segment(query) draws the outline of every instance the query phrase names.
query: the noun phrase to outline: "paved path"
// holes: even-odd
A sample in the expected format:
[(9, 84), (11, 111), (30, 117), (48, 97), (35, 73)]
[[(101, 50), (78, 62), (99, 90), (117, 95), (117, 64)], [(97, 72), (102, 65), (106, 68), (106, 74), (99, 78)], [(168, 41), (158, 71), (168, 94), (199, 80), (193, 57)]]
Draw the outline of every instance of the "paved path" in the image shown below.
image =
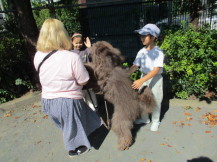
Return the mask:
[(135, 138), (135, 143), (126, 151), (118, 151), (116, 147), (117, 138), (112, 131), (108, 131), (102, 127), (91, 136), (90, 138), (92, 145), (96, 148), (84, 155), (71, 159), (67, 155), (67, 153), (64, 149), (61, 133), (47, 117), (41, 111), (40, 95), (39, 91), (34, 93), (28, 94), (16, 100), (0, 105), (0, 162), (67, 162), (71, 161), (78, 162), (159, 162), (184, 162), (189, 161), (194, 162), (199, 160), (202, 162), (206, 162), (217, 161), (217, 126), (211, 127), (203, 123), (207, 118), (202, 119), (201, 116), (209, 112), (217, 115), (217, 101), (215, 101), (210, 104), (193, 100), (170, 100), (167, 104), (169, 108), (166, 112), (162, 121), (160, 128), (158, 132), (153, 132), (149, 131), (150, 125), (136, 126), (133, 131)]

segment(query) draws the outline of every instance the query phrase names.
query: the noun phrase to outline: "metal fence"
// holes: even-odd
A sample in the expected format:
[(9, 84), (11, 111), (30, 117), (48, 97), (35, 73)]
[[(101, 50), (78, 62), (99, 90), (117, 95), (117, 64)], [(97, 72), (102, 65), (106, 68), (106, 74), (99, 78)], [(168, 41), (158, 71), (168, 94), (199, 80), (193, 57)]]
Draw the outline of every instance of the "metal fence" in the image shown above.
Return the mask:
[[(89, 2), (86, 0), (87, 3), (78, 5), (69, 5), (65, 6), (63, 5), (59, 6), (51, 0), (53, 9), (57, 10), (61, 8), (70, 8), (79, 7), (80, 14), (79, 19), (81, 26), (83, 34), (90, 37), (93, 43), (100, 40), (104, 40), (110, 42), (114, 46), (120, 49), (122, 53), (126, 56), (127, 60), (130, 62), (134, 59), (137, 52), (142, 46), (140, 42), (139, 37), (134, 32), (134, 30), (138, 29), (148, 23), (153, 23), (158, 25), (162, 31), (166, 28), (170, 26), (180, 26), (182, 21), (189, 23), (190, 19), (189, 13), (190, 9), (189, 3), (187, 3), (183, 0), (120, 0), (112, 1), (112, 0)], [(200, 0), (200, 7), (199, 26), (202, 26), (207, 23), (211, 25), (211, 29), (217, 29), (217, 15), (216, 11), (217, 7), (217, 4), (215, 0)], [(46, 7), (50, 9), (51, 5)], [(4, 13), (2, 10), (0, 13)], [(44, 7), (40, 9), (47, 8)]]
[[(141, 46), (139, 38), (134, 32), (134, 30), (138, 29), (148, 23), (153, 23), (158, 25), (162, 31), (166, 28), (170, 26), (174, 26), (178, 27), (181, 26), (181, 22), (185, 21), (187, 25), (190, 21), (189, 13), (190, 7), (184, 0), (148, 1), (136, 0), (132, 1), (128, 0), (128, 1), (109, 2), (105, 3), (95, 4), (87, 4), (85, 8), (80, 9), (81, 17), (81, 22), (83, 29), (84, 34), (91, 37), (92, 42), (103, 40), (110, 42), (111, 44), (120, 49), (122, 53), (126, 56), (128, 62), (132, 62)], [(201, 26), (207, 23), (211, 24), (211, 29), (217, 29), (217, 18), (213, 11), (214, 11), (213, 3), (212, 3), (207, 0), (201, 0), (201, 7), (200, 12), (199, 25)]]

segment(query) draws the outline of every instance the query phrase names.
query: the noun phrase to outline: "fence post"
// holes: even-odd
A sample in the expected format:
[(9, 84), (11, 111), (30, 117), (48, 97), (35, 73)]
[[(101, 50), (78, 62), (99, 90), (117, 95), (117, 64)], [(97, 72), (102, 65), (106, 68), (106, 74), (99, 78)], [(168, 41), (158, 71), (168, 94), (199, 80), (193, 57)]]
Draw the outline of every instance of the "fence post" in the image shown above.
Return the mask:
[(172, 10), (173, 6), (172, 3), (173, 5), (172, 1), (167, 1), (168, 5), (168, 25), (171, 25), (172, 23), (172, 16), (173, 8)]
[(56, 18), (55, 10), (54, 5), (54, 4), (53, 0), (48, 0), (48, 7), (50, 15), (52, 18)]

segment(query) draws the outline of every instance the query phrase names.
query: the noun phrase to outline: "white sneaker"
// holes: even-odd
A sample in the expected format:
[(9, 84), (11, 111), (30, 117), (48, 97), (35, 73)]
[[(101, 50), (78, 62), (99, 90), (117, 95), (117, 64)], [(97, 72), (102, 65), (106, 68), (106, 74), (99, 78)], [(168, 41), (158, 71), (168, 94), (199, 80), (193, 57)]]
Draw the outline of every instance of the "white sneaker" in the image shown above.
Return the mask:
[(134, 122), (134, 124), (149, 124), (150, 123), (150, 119), (145, 120), (143, 119), (136, 119)]
[(158, 131), (158, 130), (160, 123), (161, 122), (152, 122), (152, 124), (150, 128), (151, 131)]

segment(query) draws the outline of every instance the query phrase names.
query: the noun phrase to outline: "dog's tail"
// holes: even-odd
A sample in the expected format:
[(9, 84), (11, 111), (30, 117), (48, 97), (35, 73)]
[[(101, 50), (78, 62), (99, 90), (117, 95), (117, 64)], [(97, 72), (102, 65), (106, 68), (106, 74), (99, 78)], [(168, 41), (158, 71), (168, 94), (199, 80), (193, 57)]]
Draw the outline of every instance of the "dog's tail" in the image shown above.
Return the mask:
[(149, 113), (153, 112), (154, 107), (155, 109), (156, 103), (156, 102), (153, 94), (150, 88), (146, 86), (145, 88), (144, 86), (144, 88), (140, 90), (139, 96), (140, 102), (140, 107), (142, 107), (143, 111), (146, 111), (143, 113)]

